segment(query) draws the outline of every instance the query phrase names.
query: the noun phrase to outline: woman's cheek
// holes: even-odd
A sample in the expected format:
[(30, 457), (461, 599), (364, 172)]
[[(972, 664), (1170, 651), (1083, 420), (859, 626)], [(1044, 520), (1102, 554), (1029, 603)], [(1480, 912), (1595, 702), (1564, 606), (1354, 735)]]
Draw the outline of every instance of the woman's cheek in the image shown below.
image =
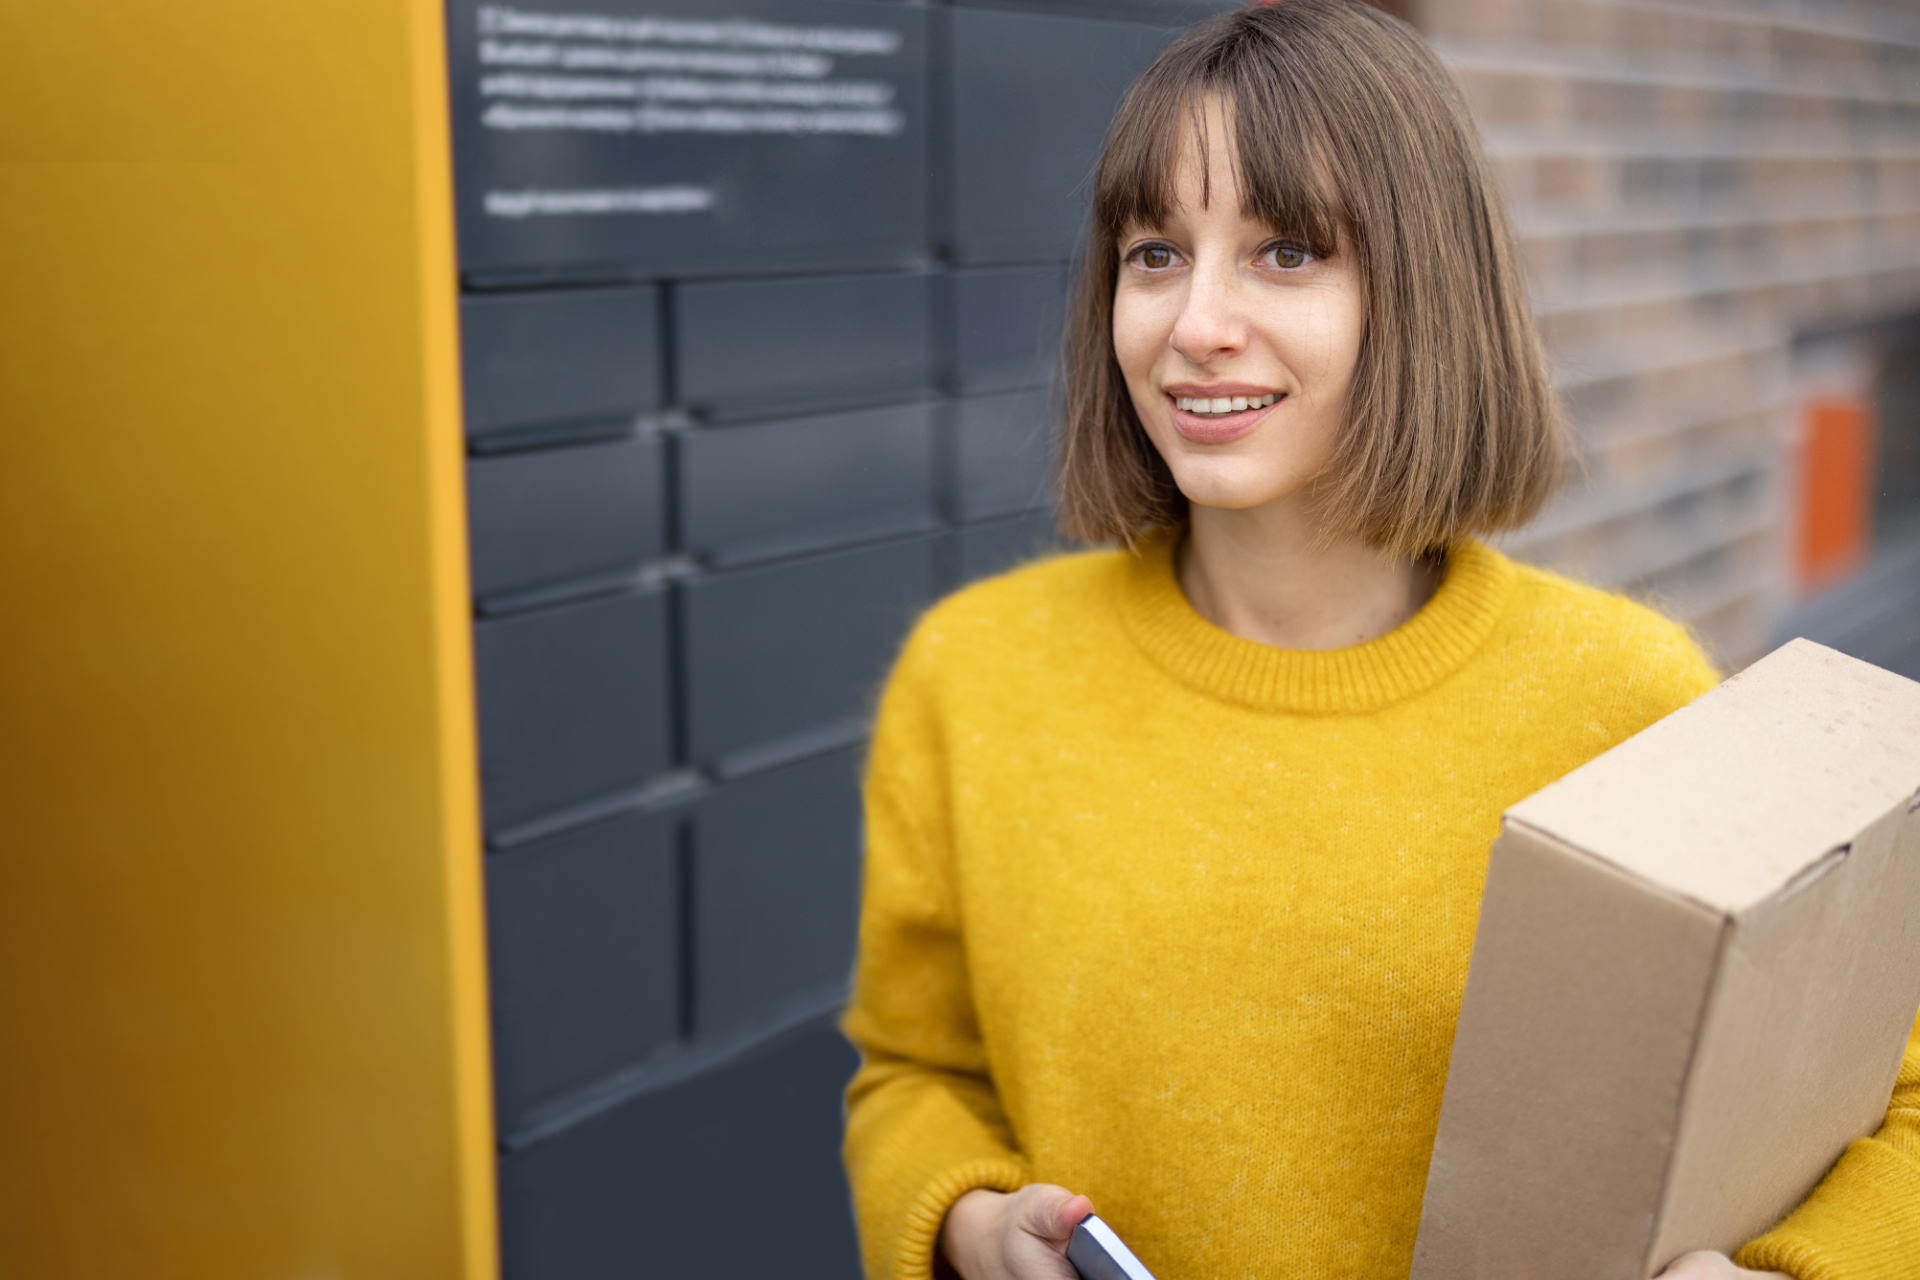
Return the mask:
[(1174, 328), (1186, 305), (1187, 283), (1184, 277), (1123, 283), (1116, 291), (1114, 332), (1116, 351), (1124, 363), (1130, 349), (1134, 358), (1149, 364), (1170, 345)]
[(1158, 346), (1152, 341), (1152, 323), (1146, 302), (1125, 290), (1116, 299), (1113, 330), (1115, 356), (1130, 387), (1138, 394), (1141, 383), (1149, 374)]

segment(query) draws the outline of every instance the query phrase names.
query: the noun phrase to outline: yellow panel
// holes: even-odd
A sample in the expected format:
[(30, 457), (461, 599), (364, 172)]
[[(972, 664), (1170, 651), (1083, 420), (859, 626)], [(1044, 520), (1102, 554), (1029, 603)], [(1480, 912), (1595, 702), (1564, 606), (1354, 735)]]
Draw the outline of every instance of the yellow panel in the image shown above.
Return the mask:
[(172, 0), (168, 3), (0, 0), (0, 680), (0, 1278), (490, 1278), (496, 1270), (443, 39), (434, 0)]

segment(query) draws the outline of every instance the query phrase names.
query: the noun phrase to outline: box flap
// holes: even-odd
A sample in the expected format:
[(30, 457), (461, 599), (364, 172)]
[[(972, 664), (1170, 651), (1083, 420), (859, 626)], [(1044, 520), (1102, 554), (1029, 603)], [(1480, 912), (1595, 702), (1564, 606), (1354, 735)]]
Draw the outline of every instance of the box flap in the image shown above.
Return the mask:
[(1773, 895), (1832, 849), (1849, 841), (1897, 802), (1920, 791), (1920, 684), (1805, 640), (1796, 640), (1662, 721), (1512, 807), (1508, 818), (1565, 840), (1641, 878), (1714, 909), (1737, 914)]

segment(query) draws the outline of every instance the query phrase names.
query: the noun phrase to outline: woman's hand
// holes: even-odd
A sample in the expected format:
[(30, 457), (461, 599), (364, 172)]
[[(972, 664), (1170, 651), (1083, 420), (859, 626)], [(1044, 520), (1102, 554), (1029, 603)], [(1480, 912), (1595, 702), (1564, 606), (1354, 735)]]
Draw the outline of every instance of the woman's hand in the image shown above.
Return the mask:
[(1654, 1280), (1795, 1280), (1786, 1273), (1775, 1271), (1760, 1272), (1738, 1267), (1725, 1255), (1709, 1251), (1698, 1251), (1682, 1255), (1660, 1273)]
[(1074, 1226), (1093, 1210), (1089, 1199), (1049, 1184), (1030, 1184), (1011, 1194), (975, 1189), (961, 1196), (947, 1212), (939, 1240), (940, 1254), (964, 1280), (1076, 1280), (1077, 1274), (1064, 1255)]

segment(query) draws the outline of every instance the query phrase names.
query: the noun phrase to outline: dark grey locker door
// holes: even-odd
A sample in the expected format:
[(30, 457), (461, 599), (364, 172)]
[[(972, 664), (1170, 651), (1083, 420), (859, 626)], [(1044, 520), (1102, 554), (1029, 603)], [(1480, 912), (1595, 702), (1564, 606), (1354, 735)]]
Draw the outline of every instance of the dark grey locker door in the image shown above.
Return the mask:
[(855, 753), (844, 749), (738, 780), (716, 790), (695, 809), (691, 897), (694, 904), (693, 1016), (695, 1037), (707, 1041), (782, 1022), (796, 1013), (839, 1003), (850, 980), (857, 932), (862, 844), (862, 819)]
[(1001, 573), (1043, 556), (1059, 552), (1065, 545), (1050, 515), (1037, 514), (964, 527), (953, 534), (960, 578), (965, 583)]
[(685, 584), (683, 617), (690, 744), (696, 763), (728, 765), (727, 758), (776, 740), (866, 712), (910, 622), (932, 598), (932, 539), (915, 537), (837, 553), (700, 577)]
[(1170, 37), (1166, 26), (994, 9), (955, 8), (952, 15), (953, 42), (956, 251), (961, 261), (974, 263), (1061, 260), (1072, 256), (1081, 227), (1090, 176), (1112, 114), (1126, 90)]
[(629, 571), (664, 552), (662, 448), (657, 440), (630, 438), (607, 443), (471, 459), (467, 468), (474, 594), (484, 599), (563, 581)]
[(683, 547), (719, 564), (800, 551), (928, 528), (934, 523), (932, 468), (935, 406), (926, 402), (832, 415), (689, 431), (677, 437)]
[(931, 389), (931, 277), (923, 274), (866, 274), (697, 283), (681, 286), (676, 293), (678, 398), (684, 405), (711, 419), (783, 416), (819, 409), (859, 406), (924, 397)]
[(1014, 9), (1151, 23), (1173, 32), (1213, 14), (1244, 7), (1247, 0), (950, 0), (957, 7)]
[(1051, 384), (1058, 359), (1065, 309), (1068, 271), (1064, 263), (1027, 266), (962, 269), (953, 274), (956, 309), (956, 363), (961, 394), (976, 394)]
[(461, 307), (465, 415), (469, 434), (476, 437), (595, 423), (618, 423), (658, 407), (661, 387), (657, 290), (638, 288), (551, 291), (465, 297)]
[(661, 591), (638, 592), (522, 615), (478, 621), (475, 630), (483, 809), (488, 830), (496, 832), (564, 808), (638, 786), (671, 765), (666, 598)]
[(510, 1135), (527, 1121), (533, 1108), (643, 1063), (674, 1040), (679, 1027), (679, 947), (676, 824), (674, 815), (632, 814), (490, 856), (486, 863), (488, 932), (497, 1103), (502, 1133)]
[(1051, 435), (1047, 392), (1041, 388), (1000, 395), (966, 399), (958, 402), (957, 457), (959, 505), (963, 520), (975, 520), (1013, 514), (1048, 505), (1048, 464)]
[(844, 0), (600, 0), (570, 14), (455, 0), (449, 6), (449, 48), (461, 264), (469, 278), (568, 278), (624, 272), (677, 275), (901, 263), (924, 253), (928, 205), (927, 15), (923, 7)]
[(615, 1277), (780, 1277), (784, 1280), (857, 1280), (861, 1270), (840, 1150), (844, 1088), (859, 1059), (829, 1020), (825, 1019), (770, 1042), (710, 1073), (634, 1098), (611, 1112), (501, 1158), (500, 1189), (505, 1280), (611, 1280)]

